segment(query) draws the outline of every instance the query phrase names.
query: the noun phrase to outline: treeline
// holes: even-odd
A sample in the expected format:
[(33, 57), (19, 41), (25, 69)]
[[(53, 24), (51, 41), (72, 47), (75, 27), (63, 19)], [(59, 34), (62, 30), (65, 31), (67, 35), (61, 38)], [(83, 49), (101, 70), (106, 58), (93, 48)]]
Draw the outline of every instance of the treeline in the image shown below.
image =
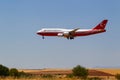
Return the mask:
[[(9, 76), (14, 77), (28, 77), (32, 75), (27, 73), (21, 72), (19, 72), (16, 68), (12, 68), (10, 69), (7, 67), (0, 64), (0, 77), (5, 77)], [(72, 71), (73, 71), (73, 74), (67, 75), (70, 77), (76, 77), (84, 79), (86, 79), (88, 75), (88, 70), (85, 68), (79, 65), (75, 66), (77, 67), (74, 67)], [(44, 75), (43, 77), (51, 77), (47, 75), (48, 76)], [(52, 76), (52, 75), (51, 74), (51, 76)]]
[(0, 64), (0, 77), (5, 77), (9, 76), (14, 77), (21, 77), (29, 75), (25, 73), (22, 71), (23, 72), (19, 72), (16, 68), (12, 68), (10, 69), (7, 67)]
[[(7, 67), (0, 64), (0, 79), (1, 77), (5, 78), (3, 77), (7, 77), (11, 76), (9, 77), (22, 78), (28, 78), (35, 77), (35, 75), (30, 74), (26, 73), (22, 72), (24, 71), (20, 72), (15, 68), (12, 68), (10, 69)], [(78, 65), (72, 69), (72, 74), (68, 74), (67, 77), (70, 78), (75, 78), (73, 77), (78, 78), (84, 80), (103, 80), (101, 78), (97, 77), (93, 77), (89, 78), (88, 75), (88, 69), (86, 69), (86, 68), (79, 65)], [(50, 75), (43, 75), (40, 77), (47, 78), (51, 78), (54, 76)], [(115, 77), (117, 80), (120, 80), (120, 74), (116, 74)]]

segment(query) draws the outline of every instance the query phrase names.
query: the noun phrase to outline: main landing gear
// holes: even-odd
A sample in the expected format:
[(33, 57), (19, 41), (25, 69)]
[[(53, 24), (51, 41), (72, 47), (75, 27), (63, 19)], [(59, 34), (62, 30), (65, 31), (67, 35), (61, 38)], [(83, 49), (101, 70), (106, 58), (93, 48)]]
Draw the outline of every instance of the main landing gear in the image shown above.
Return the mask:
[(67, 37), (68, 41), (70, 39), (71, 40), (75, 38), (73, 37)]
[(42, 38), (43, 39), (45, 39), (43, 35)]

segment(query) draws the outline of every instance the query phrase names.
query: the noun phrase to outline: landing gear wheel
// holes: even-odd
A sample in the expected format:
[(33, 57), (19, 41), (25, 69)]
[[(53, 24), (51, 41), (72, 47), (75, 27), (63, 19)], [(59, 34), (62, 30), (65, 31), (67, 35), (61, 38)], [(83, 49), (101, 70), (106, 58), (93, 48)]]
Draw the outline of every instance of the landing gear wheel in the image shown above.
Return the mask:
[(70, 39), (74, 39), (74, 37), (70, 37)]
[(42, 36), (42, 39), (44, 39), (44, 36)]

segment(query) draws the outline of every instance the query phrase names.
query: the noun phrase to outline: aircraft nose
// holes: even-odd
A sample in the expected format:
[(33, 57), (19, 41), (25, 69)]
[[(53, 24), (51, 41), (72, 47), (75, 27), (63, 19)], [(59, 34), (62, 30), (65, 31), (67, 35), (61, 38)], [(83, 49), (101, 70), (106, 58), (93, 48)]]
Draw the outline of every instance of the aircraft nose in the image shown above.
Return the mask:
[(39, 32), (38, 30), (36, 34), (41, 35), (42, 35), (42, 30), (39, 30)]
[(35, 33), (39, 35), (41, 33), (37, 32)]
[(36, 34), (41, 35), (41, 31), (37, 31)]

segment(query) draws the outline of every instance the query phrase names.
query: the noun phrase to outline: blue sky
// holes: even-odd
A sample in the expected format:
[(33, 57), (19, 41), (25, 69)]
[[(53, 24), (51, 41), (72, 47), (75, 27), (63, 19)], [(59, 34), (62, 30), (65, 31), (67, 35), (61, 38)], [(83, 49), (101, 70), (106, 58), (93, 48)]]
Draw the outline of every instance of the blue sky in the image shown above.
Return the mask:
[[(2, 64), (8, 67), (13, 68), (13, 67), (18, 68), (32, 68), (36, 69), (43, 68), (71, 68), (79, 64), (85, 67), (91, 68), (96, 67), (120, 67), (120, 28), (120, 0), (0, 0), (0, 64)], [(42, 39), (41, 36), (36, 35), (36, 31), (37, 31), (42, 28), (46, 27), (47, 28), (55, 28), (53, 27), (62, 28), (84, 28), (88, 29), (94, 27), (104, 19), (108, 19), (109, 21), (106, 28), (108, 32), (104, 33), (90, 36), (84, 37), (75, 38), (74, 40), (68, 40), (63, 38), (51, 37), (45, 37), (45, 40)]]

